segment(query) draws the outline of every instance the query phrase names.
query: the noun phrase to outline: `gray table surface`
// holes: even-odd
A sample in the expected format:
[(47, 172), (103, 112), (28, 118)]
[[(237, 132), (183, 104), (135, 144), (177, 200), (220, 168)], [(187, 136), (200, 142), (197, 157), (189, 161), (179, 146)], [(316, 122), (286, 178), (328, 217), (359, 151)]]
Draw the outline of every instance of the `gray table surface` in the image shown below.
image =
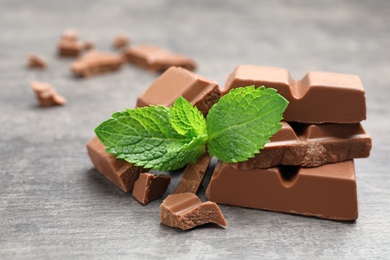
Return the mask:
[[(76, 1), (0, 0), (0, 249), (0, 259), (9, 259), (138, 258), (228, 259), (247, 258), (337, 258), (390, 259), (390, 183), (389, 179), (390, 129), (390, 50), (390, 1), (209, 1)], [(159, 206), (161, 199), (146, 206), (141, 205), (129, 194), (124, 193), (98, 173), (93, 167), (87, 155), (85, 145), (93, 135), (93, 129), (115, 111), (134, 106), (137, 96), (157, 78), (157, 74), (126, 65), (120, 72), (87, 79), (74, 79), (69, 70), (72, 59), (60, 59), (55, 55), (56, 44), (62, 31), (69, 27), (78, 29), (82, 39), (92, 40), (100, 50), (112, 52), (111, 43), (114, 36), (123, 32), (131, 36), (134, 44), (152, 43), (192, 57), (200, 64), (197, 72), (223, 85), (226, 77), (238, 64), (252, 64), (288, 68), (294, 78), (300, 79), (307, 71), (318, 70), (355, 74), (361, 77), (366, 90), (368, 116), (363, 125), (373, 138), (373, 148), (370, 158), (356, 160), (359, 207), (359, 219), (354, 223), (342, 223), (293, 215), (225, 206), (220, 206), (229, 224), (226, 230), (210, 224), (185, 233), (159, 224)], [(34, 80), (50, 82), (69, 101), (66, 106), (45, 109), (38, 107), (29, 83)], [(27, 54), (31, 52), (47, 57), (49, 68), (43, 71), (29, 70), (25, 67)], [(209, 173), (199, 193), (202, 199), (211, 173)], [(177, 182), (180, 172), (175, 172), (171, 190)]]

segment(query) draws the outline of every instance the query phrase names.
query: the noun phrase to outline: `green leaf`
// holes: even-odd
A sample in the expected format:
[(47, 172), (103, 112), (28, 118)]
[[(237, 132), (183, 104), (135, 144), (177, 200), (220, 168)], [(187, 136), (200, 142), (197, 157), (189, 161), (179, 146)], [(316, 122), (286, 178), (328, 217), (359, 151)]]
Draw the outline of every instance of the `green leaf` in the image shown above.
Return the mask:
[(272, 135), (279, 131), (282, 125), (279, 122), (282, 118), (283, 113), (289, 103), (285, 98), (276, 93), (276, 89), (260, 87), (256, 89), (253, 85), (245, 88), (237, 88), (232, 90), (221, 98), (210, 110), (207, 117), (208, 149), (210, 154), (225, 162), (241, 162), (251, 158), (262, 149)]
[(171, 125), (169, 121), (170, 115), (169, 108), (161, 106), (150, 106), (141, 108), (131, 109), (121, 112), (114, 113), (111, 118), (99, 125), (95, 130), (98, 137), (107, 148), (107, 152), (136, 165), (161, 171), (178, 169), (184, 166), (189, 162), (193, 162), (205, 152), (205, 136), (200, 136), (192, 138), (179, 134)]
[(185, 136), (189, 138), (194, 138), (192, 137), (207, 135), (206, 125), (206, 121), (204, 117), (200, 111), (184, 98), (180, 96), (175, 102), (173, 106), (171, 107), (170, 112), (170, 119), (169, 121), (173, 128), (180, 134)]

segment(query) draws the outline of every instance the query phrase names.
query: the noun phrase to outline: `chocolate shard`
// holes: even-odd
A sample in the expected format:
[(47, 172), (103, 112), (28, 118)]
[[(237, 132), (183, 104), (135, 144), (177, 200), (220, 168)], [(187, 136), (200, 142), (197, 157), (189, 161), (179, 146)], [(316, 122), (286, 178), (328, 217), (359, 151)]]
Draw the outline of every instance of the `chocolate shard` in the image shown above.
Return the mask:
[(30, 54), (28, 57), (28, 67), (31, 68), (37, 68), (42, 69), (46, 68), (47, 64), (45, 60), (42, 58), (34, 54)]
[(66, 99), (58, 94), (56, 91), (50, 84), (42, 82), (32, 82), (31, 85), (32, 88), (35, 93), (40, 106), (46, 107), (53, 106), (61, 105), (65, 105), (66, 101)]
[(130, 41), (129, 37), (125, 36), (127, 35), (121, 34), (119, 35), (118, 35), (114, 38), (113, 43), (113, 47), (118, 49), (123, 48), (129, 45)]
[(317, 124), (326, 123), (357, 123), (366, 119), (366, 105), (365, 92), (361, 81), (359, 77), (355, 75), (333, 73), (327, 72), (310, 72), (301, 80), (296, 81), (292, 79), (288, 70), (280, 68), (266, 67), (247, 65), (240, 65), (228, 76), (222, 93), (225, 94), (234, 88), (254, 85), (257, 87), (264, 85), (265, 87), (274, 88), (290, 102), (283, 116), (285, 121), (292, 121), (296, 122)]
[(197, 66), (195, 62), (191, 59), (185, 56), (177, 54), (165, 49), (156, 46), (150, 45), (138, 45), (127, 49), (124, 53), (128, 61), (142, 68), (153, 71), (158, 72), (162, 72), (172, 66), (182, 67), (186, 69), (191, 71), (195, 70)]
[(200, 185), (202, 182), (205, 175), (205, 173), (209, 165), (211, 160), (211, 156), (207, 153), (206, 153), (200, 157), (197, 161), (196, 163), (190, 164), (187, 165), (183, 173), (180, 181), (175, 191), (173, 192), (174, 194), (183, 193), (189, 192), (190, 193), (196, 194)]
[(309, 167), (316, 167), (328, 163), (332, 163), (344, 161), (356, 158), (369, 158), (372, 142), (370, 135), (366, 133), (360, 123), (352, 124), (324, 124), (316, 125), (312, 124), (290, 123), (282, 122), (282, 127), (280, 131), (275, 134), (260, 152), (254, 158), (250, 158), (248, 161), (232, 164), (232, 168), (243, 169), (266, 168), (278, 165), (295, 165)]
[(88, 154), (93, 164), (97, 170), (124, 191), (127, 192), (131, 190), (140, 173), (145, 170), (141, 167), (137, 167), (121, 159), (116, 159), (114, 155), (107, 153), (105, 147), (96, 136), (88, 142), (87, 147)]
[(59, 41), (57, 49), (58, 49), (58, 55), (64, 57), (76, 57), (80, 56), (82, 52), (86, 49), (86, 47), (84, 43), (80, 41), (68, 40), (65, 39), (64, 41), (63, 39)]
[(152, 201), (157, 199), (161, 197), (166, 191), (171, 181), (171, 177), (163, 174), (159, 175), (155, 175), (150, 173), (141, 173), (136, 181), (135, 181), (133, 189), (132, 194), (141, 204), (145, 205)]
[(265, 169), (242, 170), (233, 168), (228, 164), (219, 161), (206, 191), (206, 198), (217, 203), (250, 208), (260, 209), (311, 216), (320, 218), (344, 221), (351, 221), (357, 219), (358, 215), (358, 207), (354, 163), (352, 159), (344, 162), (329, 164), (313, 168), (296, 167), (292, 166), (277, 167)]
[(214, 103), (218, 101), (221, 95), (218, 84), (217, 83), (206, 78), (179, 67), (171, 67), (163, 73), (160, 77), (156, 79), (148, 89), (138, 97), (136, 107), (142, 107), (152, 105), (156, 105), (171, 106), (179, 96), (183, 97), (195, 106), (205, 115)]
[(108, 54), (97, 51), (90, 51), (81, 58), (74, 62), (71, 66), (71, 71), (77, 76), (86, 77), (119, 70), (122, 66), (124, 62), (123, 56), (118, 55)]
[(227, 225), (224, 217), (218, 205), (214, 203), (209, 201), (202, 203), (196, 195), (192, 193), (182, 193), (178, 194), (173, 194), (168, 196), (163, 202), (160, 206), (160, 215), (161, 223), (169, 226), (178, 228), (183, 230), (187, 230), (195, 227), (201, 225), (208, 223), (214, 223), (223, 226)]

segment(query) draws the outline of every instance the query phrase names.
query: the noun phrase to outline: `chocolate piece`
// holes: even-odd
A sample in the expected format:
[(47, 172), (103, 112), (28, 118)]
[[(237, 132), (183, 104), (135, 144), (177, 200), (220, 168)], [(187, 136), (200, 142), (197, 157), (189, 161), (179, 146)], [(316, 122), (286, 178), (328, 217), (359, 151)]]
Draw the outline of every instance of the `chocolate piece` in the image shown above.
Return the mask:
[(58, 94), (53, 87), (49, 84), (42, 82), (32, 82), (31, 84), (32, 88), (35, 93), (38, 100), (41, 106), (48, 107), (50, 106), (63, 105), (66, 103), (66, 99)]
[(195, 164), (188, 164), (185, 169), (181, 179), (176, 189), (173, 193), (176, 194), (181, 193), (185, 193), (187, 192), (196, 194), (199, 187), (205, 175), (205, 173), (209, 165), (211, 160), (211, 156), (207, 153), (206, 153), (200, 157)]
[(213, 223), (217, 224), (221, 226), (226, 226), (226, 222), (217, 204), (209, 201), (202, 203), (196, 195), (192, 193), (182, 193), (170, 195), (166, 198), (160, 206), (160, 215), (161, 223), (169, 226), (179, 228), (183, 230), (187, 230), (192, 228), (196, 226), (202, 225), (208, 223)]
[(91, 76), (118, 70), (123, 66), (124, 60), (122, 56), (103, 53), (96, 51), (90, 51), (81, 58), (72, 64), (71, 69), (74, 74), (78, 76), (85, 77)]
[(31, 68), (38, 68), (42, 69), (46, 68), (47, 64), (45, 60), (42, 58), (36, 55), (32, 54), (30, 54), (28, 58), (28, 67)]
[(328, 163), (332, 163), (349, 160), (355, 158), (364, 158), (369, 157), (372, 144), (371, 136), (366, 133), (360, 123), (354, 124), (327, 124), (315, 125), (295, 123), (294, 124), (283, 122), (281, 130), (272, 137), (262, 150), (252, 158), (247, 161), (231, 165), (235, 168), (243, 169), (266, 168), (278, 165), (298, 165), (308, 167), (313, 167), (322, 165)]
[(336, 220), (355, 220), (358, 216), (358, 209), (355, 173), (353, 160), (349, 160), (344, 162), (329, 164), (313, 168), (302, 168), (291, 166), (277, 167), (265, 169), (242, 170), (233, 168), (228, 164), (220, 162), (217, 165), (206, 192), (206, 196), (209, 200), (219, 203), (230, 205), (283, 212)]
[(78, 57), (86, 48), (86, 46), (84, 42), (74, 40), (70, 40), (64, 39), (66, 40), (60, 40), (60, 42), (58, 44), (58, 52), (59, 56), (66, 57)]
[(113, 43), (114, 48), (120, 49), (121, 48), (128, 46), (130, 42), (130, 39), (125, 35), (119, 35), (115, 37)]
[(85, 41), (84, 44), (84, 49), (87, 50), (91, 50), (95, 48), (95, 46), (93, 42), (89, 41)]
[(201, 76), (184, 69), (177, 67), (171, 67), (152, 83), (152, 85), (143, 93), (138, 97), (136, 106), (141, 107), (151, 105), (156, 105), (171, 106), (180, 95), (190, 102), (195, 106), (205, 115), (214, 103), (218, 101), (221, 95), (218, 85), (216, 82), (207, 79)]
[(137, 65), (138, 66), (151, 71), (160, 72), (164, 71), (172, 66), (179, 66), (192, 71), (196, 69), (196, 63), (191, 59), (187, 57), (177, 54), (171, 52), (165, 49), (160, 48), (156, 46), (150, 45), (140, 45), (129, 48), (125, 52), (128, 61)]
[(357, 123), (366, 119), (366, 106), (365, 93), (360, 78), (354, 75), (323, 72), (309, 72), (302, 80), (298, 81), (292, 79), (288, 70), (280, 68), (265, 67), (246, 65), (240, 65), (229, 76), (224, 86), (223, 94), (225, 94), (233, 88), (244, 87), (249, 85), (262, 86), (274, 88), (290, 102), (283, 116), (285, 121), (292, 121), (304, 123), (312, 123), (316, 124), (325, 123)]
[(66, 29), (63, 33), (61, 37), (63, 39), (61, 40), (73, 41), (77, 41), (78, 39), (78, 34), (76, 30), (72, 29)]
[(130, 191), (133, 187), (134, 182), (136, 181), (139, 175), (144, 169), (140, 167), (135, 166), (121, 159), (116, 159), (114, 155), (107, 153), (105, 147), (96, 136), (88, 142), (87, 147), (88, 154), (93, 164), (98, 171), (114, 183), (121, 189), (126, 192)]
[(132, 194), (141, 204), (145, 205), (152, 201), (161, 197), (166, 191), (171, 181), (171, 177), (167, 175), (161, 174), (163, 175), (156, 175), (149, 173), (141, 173), (136, 181), (135, 181), (133, 189)]

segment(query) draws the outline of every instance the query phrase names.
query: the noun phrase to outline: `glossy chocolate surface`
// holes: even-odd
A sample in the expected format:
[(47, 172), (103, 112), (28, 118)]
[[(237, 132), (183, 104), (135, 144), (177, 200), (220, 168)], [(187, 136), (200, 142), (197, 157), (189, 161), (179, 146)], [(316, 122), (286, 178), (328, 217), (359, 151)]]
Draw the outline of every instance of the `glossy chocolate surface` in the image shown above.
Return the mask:
[(357, 123), (366, 119), (366, 106), (365, 91), (359, 77), (354, 75), (315, 71), (307, 73), (302, 80), (293, 80), (288, 70), (280, 68), (255, 66), (249, 65), (240, 65), (228, 76), (223, 90), (223, 94), (234, 88), (255, 85), (256, 87), (263, 86), (278, 89), (276, 90), (290, 102), (283, 116), (285, 121), (289, 121), (318, 124), (323, 123)]
[(171, 177), (165, 174), (157, 175), (149, 173), (141, 173), (136, 181), (135, 181), (133, 189), (132, 194), (141, 204), (145, 205), (152, 201), (161, 197), (166, 191), (171, 181)]
[(88, 154), (93, 164), (97, 170), (124, 191), (126, 192), (130, 191), (133, 187), (134, 182), (136, 181), (139, 175), (143, 170), (143, 168), (135, 166), (121, 159), (116, 159), (114, 155), (107, 153), (105, 147), (96, 136), (88, 142), (87, 147)]
[(216, 203), (209, 201), (202, 203), (196, 195), (192, 193), (181, 193), (179, 194), (173, 194), (168, 196), (163, 202), (160, 206), (160, 219), (162, 224), (173, 227), (179, 228), (183, 230), (194, 228), (194, 227), (208, 223), (213, 223), (217, 224), (221, 226), (226, 226), (226, 222), (223, 216), (221, 211)]
[(276, 167), (264, 169), (241, 170), (232, 168), (229, 164), (219, 162), (216, 167), (206, 192), (206, 197), (211, 201), (218, 203), (243, 207), (267, 210), (311, 216), (328, 219), (351, 221), (357, 219), (358, 215), (358, 207), (354, 163), (352, 159), (344, 162), (329, 164), (313, 168), (296, 167), (292, 166)]
[(217, 83), (202, 76), (198, 75), (180, 67), (171, 67), (152, 83), (152, 85), (143, 93), (138, 97), (136, 106), (141, 107), (151, 105), (156, 105), (171, 106), (180, 95), (190, 102), (200, 110), (204, 114), (206, 114), (213, 104), (219, 100), (221, 94)]
[(329, 163), (333, 163), (358, 158), (369, 158), (372, 142), (370, 135), (366, 133), (361, 124), (322, 124), (318, 125), (312, 124), (290, 123), (282, 122), (282, 127), (280, 131), (275, 134), (260, 152), (247, 161), (234, 164), (233, 167), (242, 169), (265, 168), (275, 166), (280, 164), (285, 165), (295, 165), (309, 167), (314, 167)]

